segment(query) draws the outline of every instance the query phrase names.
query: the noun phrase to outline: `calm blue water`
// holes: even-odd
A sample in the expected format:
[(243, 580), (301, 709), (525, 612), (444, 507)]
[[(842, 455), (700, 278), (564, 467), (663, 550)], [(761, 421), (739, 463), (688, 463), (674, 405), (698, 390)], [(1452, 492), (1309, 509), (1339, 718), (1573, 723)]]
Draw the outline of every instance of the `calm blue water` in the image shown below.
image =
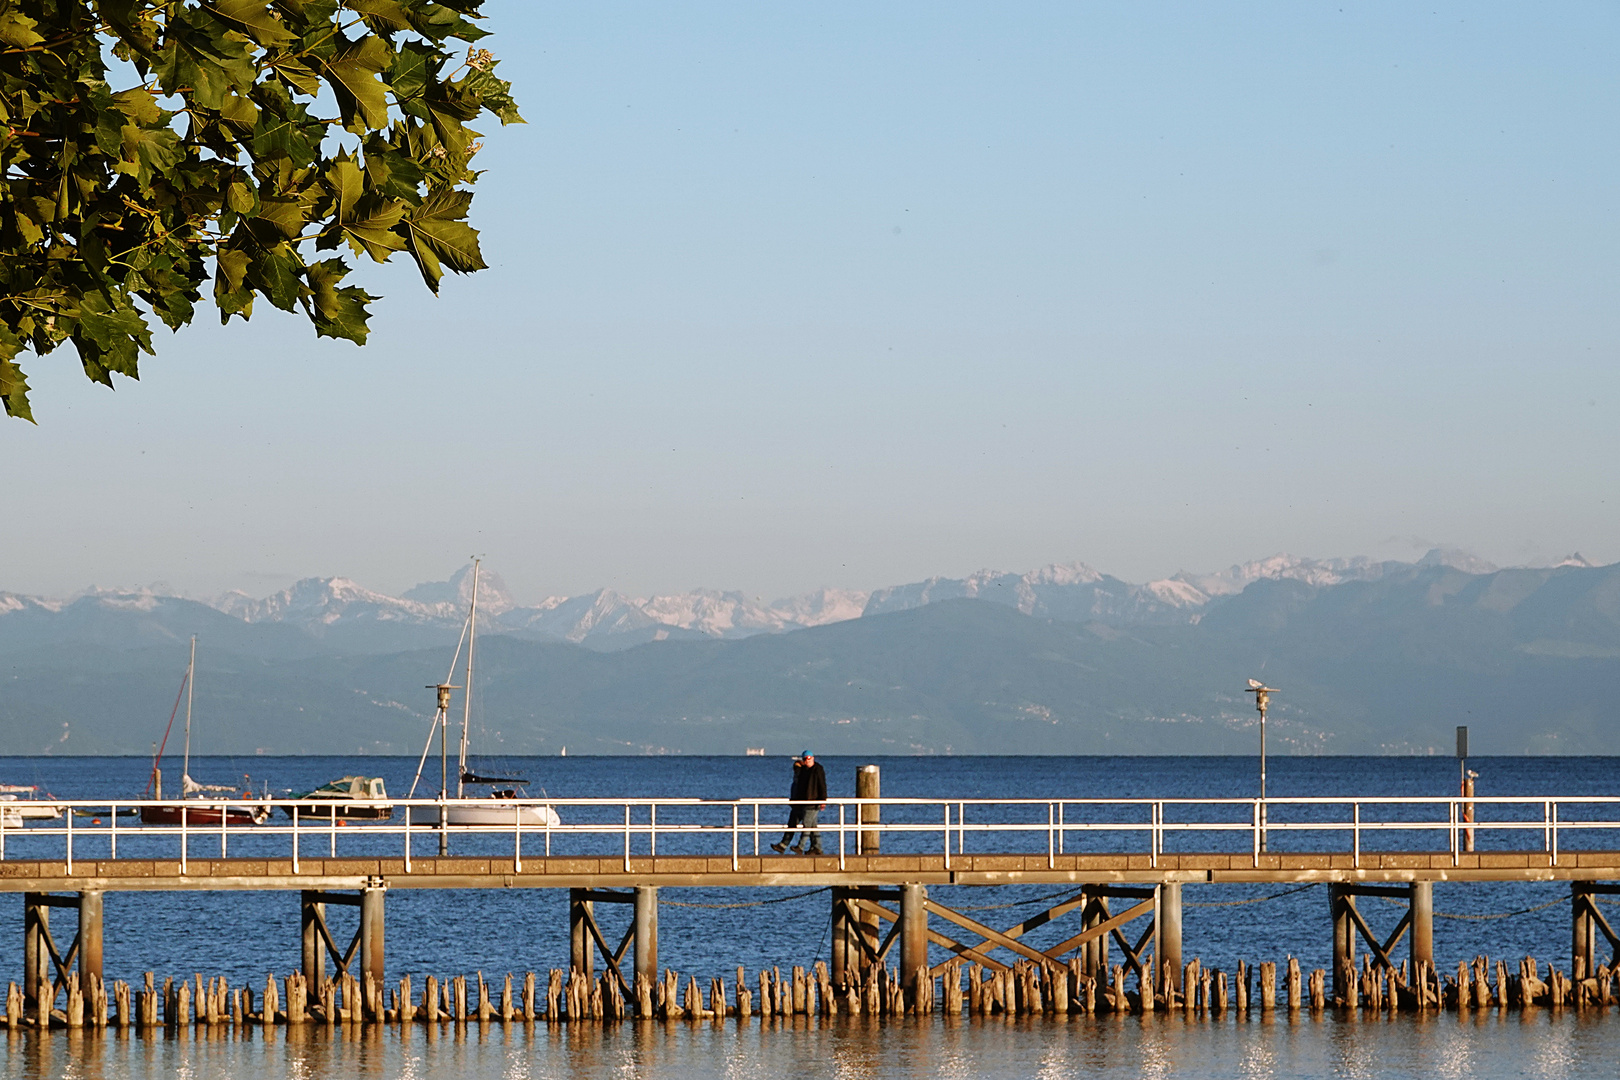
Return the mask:
[[(1620, 1052), (1620, 1016), (1492, 1015), (1480, 1018), (1266, 1021), (1073, 1020), (1067, 1023), (803, 1023), (788, 1031), (655, 1025), (606, 1031), (469, 1031), (461, 1035), (394, 1034), (221, 1037), (71, 1041), (67, 1035), (10, 1037), (0, 1061), (3, 1076), (334, 1075), (339, 1070), (374, 1076), (730, 1075), (1027, 1076), (1066, 1074), (1255, 1076), (1446, 1075), (1614, 1076)], [(295, 893), (110, 894), (106, 898), (105, 968), (108, 979), (201, 972), (261, 986), (267, 970), (285, 974), (298, 964), (298, 902)], [(881, 764), (884, 795), (930, 798), (1247, 797), (1255, 788), (1253, 758), (899, 758), (824, 759), (832, 795), (852, 795), (857, 764)], [(387, 899), (388, 977), (538, 971), (567, 965), (567, 893), (557, 890), (470, 893), (396, 890)], [(687, 975), (733, 977), (736, 966), (803, 965), (827, 957), (828, 898), (823, 891), (664, 889), (660, 914), (660, 960)], [(1307, 969), (1330, 963), (1329, 915), (1325, 888), (1190, 886), (1184, 892), (1184, 952), (1218, 968), (1296, 954)], [(555, 798), (785, 796), (788, 766), (784, 759), (671, 757), (505, 759), (479, 765), (530, 778), (530, 792)], [(1442, 970), (1480, 952), (1513, 960), (1527, 953), (1569, 969), (1568, 886), (1442, 883), (1435, 886), (1435, 950)], [(1457, 789), (1457, 764), (1446, 758), (1273, 758), (1271, 795), (1448, 796)], [(300, 791), (351, 771), (383, 776), (396, 796), (409, 789), (415, 758), (194, 758), (196, 779)], [(1479, 758), (1479, 795), (1591, 796), (1617, 794), (1614, 758)], [(0, 758), (0, 782), (36, 783), (61, 798), (139, 797), (150, 765), (140, 759)], [(1059, 891), (1051, 886), (930, 889), (930, 896), (998, 925), (1012, 925)], [(16, 932), (0, 935), (0, 979), (21, 977), (21, 899), (0, 899)], [(1044, 836), (1015, 839), (968, 835), (968, 850), (1044, 849)], [(1146, 846), (1146, 837), (1071, 836), (1070, 848)], [(1363, 901), (1370, 923), (1387, 931), (1402, 914), (1399, 905)], [(1075, 932), (1061, 921), (1026, 938), (1039, 948)], [(1321, 849), (1325, 838), (1274, 834), (1273, 846)], [(934, 837), (885, 836), (885, 851), (939, 843)], [(1394, 833), (1362, 840), (1364, 850), (1402, 846), (1413, 837)], [(598, 912), (609, 938), (621, 932), (628, 911)], [(354, 915), (333, 909), (334, 934), (346, 939)], [(28, 841), (12, 831), (7, 854), (25, 857)], [(1593, 833), (1565, 846), (1620, 846)], [(457, 838), (458, 851), (501, 842), (493, 838)], [(71, 937), (72, 913), (58, 910), (52, 924)], [(1207, 834), (1185, 842), (1186, 849), (1218, 847)], [(1420, 846), (1443, 849), (1444, 835), (1427, 834)], [(262, 838), (264, 848), (285, 851), (284, 836)], [(1229, 844), (1244, 851), (1249, 837), (1239, 833)], [(1512, 846), (1538, 846), (1539, 831)], [(199, 857), (218, 853), (196, 840)], [(1505, 846), (1487, 833), (1480, 846)]]

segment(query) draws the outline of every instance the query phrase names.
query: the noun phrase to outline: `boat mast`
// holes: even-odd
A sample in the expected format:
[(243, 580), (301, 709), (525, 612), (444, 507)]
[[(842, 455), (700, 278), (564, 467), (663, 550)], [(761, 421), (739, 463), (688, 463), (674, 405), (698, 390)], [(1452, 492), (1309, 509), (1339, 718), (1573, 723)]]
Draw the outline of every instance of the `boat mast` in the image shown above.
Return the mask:
[(186, 796), (186, 784), (190, 781), (189, 772), (189, 749), (191, 730), (193, 693), (194, 685), (195, 653), (196, 637), (194, 634), (191, 638), (187, 685), (187, 711), (185, 733), (182, 780), (182, 799)]
[(464, 701), (464, 713), (460, 744), (457, 798), (463, 798), (464, 779), (467, 771), (468, 744), (473, 678), (476, 631), (476, 615), (480, 567), (480, 559), (475, 556), (470, 614), (469, 619), (468, 654), (466, 669)]

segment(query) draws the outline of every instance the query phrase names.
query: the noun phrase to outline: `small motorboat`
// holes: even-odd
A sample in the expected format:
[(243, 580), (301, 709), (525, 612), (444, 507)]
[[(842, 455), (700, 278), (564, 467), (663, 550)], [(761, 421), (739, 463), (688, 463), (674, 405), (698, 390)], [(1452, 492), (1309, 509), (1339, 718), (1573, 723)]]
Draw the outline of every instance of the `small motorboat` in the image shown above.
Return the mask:
[(55, 803), (37, 800), (37, 786), (4, 784), (0, 788), (0, 828), (21, 828), (28, 820), (51, 820), (61, 816), (63, 807)]
[[(290, 797), (303, 805), (297, 805), (296, 810), (299, 820), (328, 821), (339, 819), (384, 821), (391, 818), (393, 811), (392, 803), (376, 802), (388, 798), (382, 777), (345, 776), (307, 792), (294, 794)], [(296, 807), (284, 804), (282, 808), (289, 818), (293, 815)]]

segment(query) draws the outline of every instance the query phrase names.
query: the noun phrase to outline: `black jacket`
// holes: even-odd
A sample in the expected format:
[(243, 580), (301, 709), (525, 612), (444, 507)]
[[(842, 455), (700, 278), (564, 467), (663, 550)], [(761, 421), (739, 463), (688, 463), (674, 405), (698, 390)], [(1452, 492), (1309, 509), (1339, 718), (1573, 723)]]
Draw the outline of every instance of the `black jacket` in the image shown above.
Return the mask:
[(795, 801), (819, 804), (826, 802), (827, 790), (824, 770), (819, 761), (807, 766), (801, 763), (795, 763), (789, 799)]

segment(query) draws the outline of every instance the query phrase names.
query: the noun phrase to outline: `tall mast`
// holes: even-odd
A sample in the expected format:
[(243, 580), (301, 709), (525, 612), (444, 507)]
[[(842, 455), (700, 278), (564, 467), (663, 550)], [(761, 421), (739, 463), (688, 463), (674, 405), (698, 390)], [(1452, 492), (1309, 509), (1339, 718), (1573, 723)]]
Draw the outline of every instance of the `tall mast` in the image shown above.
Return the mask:
[(464, 713), (460, 745), (457, 798), (463, 797), (464, 778), (467, 769), (468, 743), (472, 694), (476, 629), (476, 615), (480, 568), (480, 559), (475, 556), (470, 615), (469, 620), (468, 653), (466, 669), (464, 700)]
[(186, 796), (185, 785), (189, 779), (189, 749), (191, 728), (194, 679), (196, 635), (191, 638), (187, 685), (187, 709), (182, 778), (182, 798)]

